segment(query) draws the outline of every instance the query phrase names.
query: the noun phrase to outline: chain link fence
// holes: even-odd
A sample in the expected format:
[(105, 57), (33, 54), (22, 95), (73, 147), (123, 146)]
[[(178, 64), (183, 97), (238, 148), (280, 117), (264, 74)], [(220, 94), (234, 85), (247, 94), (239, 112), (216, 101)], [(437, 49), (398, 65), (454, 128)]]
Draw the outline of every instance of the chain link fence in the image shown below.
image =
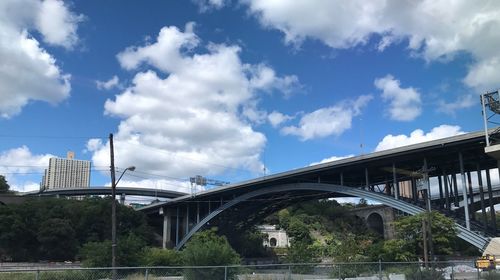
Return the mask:
[(342, 279), (375, 280), (430, 280), (451, 279), (455, 280), (470, 279), (483, 279), (487, 280), (500, 279), (500, 270), (481, 271), (475, 268), (473, 262), (435, 262), (426, 267), (419, 263), (374, 262), (368, 263), (293, 264), (253, 265), (223, 266), (173, 267), (122, 267), (114, 269), (115, 277), (113, 277), (113, 269), (105, 268), (0, 268), (0, 280), (104, 280), (109, 279), (132, 280), (272, 280), (305, 280), (309, 279), (324, 280)]

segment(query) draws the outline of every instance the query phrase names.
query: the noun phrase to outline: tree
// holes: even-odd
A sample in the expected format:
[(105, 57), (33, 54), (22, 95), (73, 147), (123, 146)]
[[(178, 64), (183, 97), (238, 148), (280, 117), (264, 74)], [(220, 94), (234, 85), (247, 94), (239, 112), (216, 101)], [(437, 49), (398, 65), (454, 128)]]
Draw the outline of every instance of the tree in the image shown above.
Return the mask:
[[(438, 212), (432, 210), (431, 217), (432, 224), (431, 227), (433, 245), (436, 255), (450, 255), (453, 251), (453, 245), (456, 239), (456, 231), (455, 224), (453, 220)], [(406, 248), (410, 248), (412, 254), (423, 255), (422, 239), (423, 241), (422, 232), (422, 219), (427, 219), (427, 213), (422, 213), (412, 216), (407, 216), (402, 218), (395, 223), (396, 230), (398, 238), (403, 240), (407, 244)]]
[[(185, 265), (190, 266), (220, 266), (240, 264), (240, 257), (234, 249), (229, 244), (227, 240), (224, 236), (218, 236), (216, 233), (216, 229), (212, 229), (196, 233), (186, 245), (182, 253)], [(224, 279), (224, 268), (215, 268), (211, 269), (190, 269), (186, 270), (185, 278), (192, 280), (213, 279)], [(228, 279), (235, 279), (237, 273), (236, 269), (230, 269), (227, 273)]]
[(47, 220), (42, 223), (39, 229), (37, 238), (40, 244), (40, 253), (45, 259), (56, 261), (73, 260), (77, 252), (78, 243), (75, 237), (75, 233), (68, 219), (53, 218)]
[[(142, 258), (142, 253), (146, 243), (141, 239), (133, 234), (129, 234), (118, 239), (117, 244), (117, 266), (136, 266), (140, 265)], [(80, 251), (79, 255), (82, 260), (84, 266), (89, 267), (109, 267), (111, 264), (111, 240), (106, 240), (101, 242), (89, 242), (83, 245)]]
[(5, 176), (1, 175), (0, 176), (0, 193), (9, 193), (10, 191), (10, 187), (5, 178)]

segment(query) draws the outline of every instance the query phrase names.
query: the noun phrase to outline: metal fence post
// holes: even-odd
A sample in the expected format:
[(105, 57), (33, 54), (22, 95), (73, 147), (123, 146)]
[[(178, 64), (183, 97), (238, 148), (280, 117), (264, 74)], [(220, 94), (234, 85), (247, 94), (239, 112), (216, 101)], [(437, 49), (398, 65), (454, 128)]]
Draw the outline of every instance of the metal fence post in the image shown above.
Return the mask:
[(227, 280), (227, 266), (224, 266), (224, 280)]
[(340, 280), (341, 278), (341, 266), (342, 265), (338, 264), (338, 279)]
[(145, 271), (145, 280), (148, 280), (149, 276), (149, 268), (146, 268)]
[(35, 278), (35, 280), (39, 280), (40, 278), (40, 274), (39, 276), (40, 272), (38, 268), (36, 271)]
[(454, 280), (454, 264), (452, 264), (451, 269), (451, 275), (450, 276), (451, 280)]
[(382, 263), (380, 258), (379, 261), (379, 279), (382, 280)]

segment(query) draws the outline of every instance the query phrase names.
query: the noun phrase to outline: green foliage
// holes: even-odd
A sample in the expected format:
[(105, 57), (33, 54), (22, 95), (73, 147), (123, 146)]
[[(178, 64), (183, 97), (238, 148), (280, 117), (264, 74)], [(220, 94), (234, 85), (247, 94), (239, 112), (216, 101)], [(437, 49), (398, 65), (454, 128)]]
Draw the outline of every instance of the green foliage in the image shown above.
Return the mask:
[(356, 262), (369, 261), (365, 253), (372, 244), (372, 241), (368, 239), (365, 239), (361, 236), (357, 236), (353, 234), (346, 234), (348, 235), (341, 236), (339, 242), (332, 244), (332, 256), (336, 262)]
[[(184, 264), (188, 266), (214, 266), (235, 265), (240, 263), (240, 257), (229, 244), (227, 240), (224, 236), (218, 236), (216, 233), (216, 229), (209, 230), (196, 233), (186, 245), (184, 250), (182, 252), (182, 256), (184, 260)], [(224, 268), (220, 269), (190, 269), (186, 270), (185, 277), (191, 280), (200, 279), (224, 279)], [(228, 279), (235, 279), (237, 271), (235, 268), (228, 271)]]
[(310, 228), (303, 222), (298, 218), (294, 217), (291, 217), (287, 228), (285, 228), (286, 231), (288, 235), (292, 240), (292, 243), (301, 243), (308, 244), (312, 243), (312, 238), (310, 234)]
[[(145, 243), (142, 239), (133, 234), (130, 234), (117, 239), (117, 266), (139, 266), (143, 257), (142, 253)], [(80, 251), (80, 256), (82, 260), (82, 264), (86, 267), (107, 267), (111, 266), (111, 240), (106, 240), (101, 242), (91, 242), (84, 244)]]
[[(101, 242), (110, 238), (111, 228), (110, 224), (111, 200), (107, 198), (91, 198), (79, 200), (36, 198), (17, 205), (9, 205), (0, 207), (0, 259), (7, 259), (15, 261), (62, 260), (74, 260), (79, 249), (82, 245), (91, 242)], [(142, 213), (121, 205), (117, 206), (118, 237), (132, 234), (141, 239), (144, 244), (153, 241), (153, 234), (147, 223), (146, 216)]]
[(248, 229), (243, 232), (239, 233), (233, 233), (231, 239), (229, 239), (231, 246), (242, 256), (249, 258), (253, 258), (264, 257), (269, 255), (269, 253), (263, 245), (263, 240), (267, 239), (267, 235), (259, 231), (256, 227), (251, 227), (253, 228)]
[(181, 266), (183, 262), (182, 258), (180, 253), (174, 250), (168, 249), (164, 249), (151, 247), (143, 248), (141, 259), (141, 266)]
[(106, 240), (101, 242), (89, 242), (83, 245), (83, 246), (80, 250), (80, 258), (81, 256), (83, 266), (88, 267), (107, 267), (111, 266), (111, 244), (112, 244), (110, 240)]
[(73, 259), (77, 251), (78, 244), (75, 237), (75, 233), (70, 224), (70, 221), (66, 219), (54, 218), (42, 222), (40, 225), (37, 237), (40, 245), (40, 253), (48, 259), (50, 260), (61, 261)]
[[(288, 263), (300, 263), (305, 264), (310, 263), (314, 263), (319, 262), (315, 254), (315, 250), (313, 249), (311, 244), (304, 242), (296, 241), (291, 244), (286, 259)], [(294, 273), (307, 273), (312, 271), (313, 267), (306, 265), (302, 265), (298, 266), (291, 267)]]
[[(436, 255), (448, 255), (452, 253), (453, 245), (456, 238), (456, 233), (455, 224), (453, 220), (434, 210), (431, 215), (432, 224), (431, 228), (434, 247)], [(406, 244), (405, 248), (411, 249), (411, 253), (418, 255), (423, 255), (422, 219), (427, 219), (426, 213), (422, 213), (417, 215), (404, 217), (395, 223), (398, 240), (399, 239), (403, 240)]]
[(401, 239), (391, 239), (393, 240), (388, 240), (382, 243), (382, 247), (380, 251), (379, 259), (383, 261), (390, 261), (405, 262), (414, 261), (417, 257), (414, 252), (413, 247), (412, 249), (411, 244)]
[(1, 175), (0, 176), (0, 193), (9, 193), (10, 191), (10, 187), (5, 178), (5, 176)]

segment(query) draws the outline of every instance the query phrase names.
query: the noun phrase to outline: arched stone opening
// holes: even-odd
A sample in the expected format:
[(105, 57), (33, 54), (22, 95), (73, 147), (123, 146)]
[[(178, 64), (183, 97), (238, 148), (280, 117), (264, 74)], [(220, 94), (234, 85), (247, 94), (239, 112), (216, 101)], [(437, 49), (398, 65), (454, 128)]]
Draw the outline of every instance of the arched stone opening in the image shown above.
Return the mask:
[(382, 236), (384, 236), (384, 226), (383, 219), (381, 215), (377, 213), (371, 213), (367, 218), (367, 226), (372, 230), (378, 233)]
[(270, 247), (276, 247), (277, 245), (277, 239), (273, 237), (272, 239), (271, 237), (269, 241)]

